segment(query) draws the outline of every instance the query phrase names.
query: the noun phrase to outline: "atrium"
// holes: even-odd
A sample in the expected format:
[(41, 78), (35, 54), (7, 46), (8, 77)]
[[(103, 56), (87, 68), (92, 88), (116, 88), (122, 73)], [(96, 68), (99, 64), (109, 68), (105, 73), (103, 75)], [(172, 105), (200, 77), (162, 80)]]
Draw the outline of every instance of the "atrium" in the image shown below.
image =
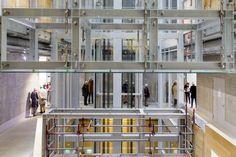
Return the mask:
[(0, 157), (236, 157), (236, 92), (236, 0), (231, 0), (0, 0), (0, 7)]

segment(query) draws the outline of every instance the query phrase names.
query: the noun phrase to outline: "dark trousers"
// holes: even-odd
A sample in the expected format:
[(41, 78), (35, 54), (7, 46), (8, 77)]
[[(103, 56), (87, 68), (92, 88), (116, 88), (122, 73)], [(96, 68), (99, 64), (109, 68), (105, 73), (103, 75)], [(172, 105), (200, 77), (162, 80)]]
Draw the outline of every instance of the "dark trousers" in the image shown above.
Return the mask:
[(193, 108), (193, 103), (195, 100), (195, 107), (197, 107), (197, 104), (196, 97), (191, 97), (191, 108)]
[(148, 97), (144, 97), (144, 106), (146, 106), (147, 108), (148, 104), (147, 103)]
[(88, 99), (89, 103), (93, 104), (93, 93), (91, 94), (89, 94)]
[(178, 106), (177, 105), (177, 99), (174, 99), (174, 107)]
[(190, 103), (190, 93), (189, 92), (185, 92), (185, 98), (186, 104), (189, 103)]
[(88, 96), (84, 96), (84, 105), (88, 105), (87, 100)]
[(32, 115), (35, 116), (36, 116), (37, 108), (36, 106), (32, 106)]

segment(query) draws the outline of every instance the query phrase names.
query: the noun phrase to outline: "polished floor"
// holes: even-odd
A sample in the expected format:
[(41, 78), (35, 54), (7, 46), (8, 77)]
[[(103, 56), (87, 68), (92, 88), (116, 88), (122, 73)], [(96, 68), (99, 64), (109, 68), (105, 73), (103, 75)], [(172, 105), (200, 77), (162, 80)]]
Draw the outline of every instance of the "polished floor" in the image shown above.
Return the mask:
[(0, 134), (0, 157), (31, 157), (33, 156), (35, 133), (36, 128), (37, 118), (29, 118), (22, 121), (16, 125)]

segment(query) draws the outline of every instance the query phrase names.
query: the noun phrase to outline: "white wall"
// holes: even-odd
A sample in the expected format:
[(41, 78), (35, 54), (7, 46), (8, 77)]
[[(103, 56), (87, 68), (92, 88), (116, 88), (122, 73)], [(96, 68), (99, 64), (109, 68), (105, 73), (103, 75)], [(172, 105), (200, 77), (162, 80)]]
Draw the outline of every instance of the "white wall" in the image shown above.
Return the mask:
[(167, 40), (162, 40), (161, 45), (162, 49), (163, 49), (175, 46), (177, 45), (177, 39), (165, 39)]
[(192, 82), (193, 83), (196, 85), (197, 85), (197, 75), (195, 74), (187, 74), (187, 82), (189, 82), (191, 86)]

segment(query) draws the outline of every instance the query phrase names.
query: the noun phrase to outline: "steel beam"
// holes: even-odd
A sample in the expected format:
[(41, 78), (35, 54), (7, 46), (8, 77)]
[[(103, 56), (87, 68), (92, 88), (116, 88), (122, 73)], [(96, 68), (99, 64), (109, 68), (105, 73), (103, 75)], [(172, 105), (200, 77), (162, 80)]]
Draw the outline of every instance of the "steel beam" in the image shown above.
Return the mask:
[[(96, 30), (140, 30), (144, 27), (143, 26), (142, 24), (106, 24), (96, 23), (92, 23), (91, 25), (91, 29)], [(197, 29), (197, 25), (195, 24), (158, 24), (158, 29), (161, 30), (193, 30)], [(35, 23), (36, 29), (42, 30), (51, 29), (65, 29), (65, 24), (63, 23)], [(71, 23), (67, 26), (69, 26), (69, 29), (71, 29)]]
[[(8, 61), (2, 62), (2, 67), (1, 72), (12, 72), (16, 71), (23, 72), (59, 72), (82, 73), (109, 73), (107, 72), (115, 73), (132, 72), (141, 73), (145, 72), (144, 67), (144, 62), (79, 62), (79, 68), (73, 69), (68, 69), (65, 62), (28, 62)], [(184, 72), (188, 73), (197, 72), (195, 73), (210, 72), (223, 73), (227, 71), (221, 70), (220, 63), (216, 62), (198, 62), (194, 63), (186, 62), (147, 62), (149, 67), (153, 65), (152, 69), (148, 68), (146, 72), (153, 73), (163, 73), (168, 72), (173, 73)], [(69, 62), (68, 65), (75, 64), (74, 62)]]
[(2, 68), (4, 69), (8, 69), (8, 70), (12, 69), (16, 69), (20, 70), (21, 69), (49, 69), (53, 70), (54, 69), (66, 69), (65, 65), (67, 64), (64, 62), (35, 62), (37, 61), (33, 62), (19, 62), (15, 61), (15, 62), (8, 61), (4, 61), (3, 63), (2, 61)]
[[(212, 18), (219, 18), (219, 11), (217, 10), (157, 10), (153, 9), (148, 11), (148, 17), (151, 18), (170, 18), (174, 19), (183, 18), (192, 18), (190, 19), (197, 18), (201, 18), (205, 19)], [(88, 18), (139, 18), (143, 19), (144, 11), (145, 10), (135, 10), (121, 9), (123, 10), (113, 9), (98, 10), (90, 9), (81, 9), (80, 12), (81, 17)], [(76, 13), (71, 16), (77, 16), (77, 13), (75, 12)]]
[[(108, 141), (112, 142), (131, 141), (140, 142), (144, 141), (148, 141), (150, 134), (144, 134), (144, 138), (140, 139), (139, 140), (140, 134), (141, 133), (119, 133), (117, 134), (121, 136), (116, 136), (116, 133), (112, 132), (114, 133), (104, 133), (84, 134), (84, 141), (89, 142), (100, 141), (98, 142), (104, 141), (104, 142)], [(159, 141), (177, 141), (179, 136), (179, 134), (175, 134), (173, 133), (171, 134), (157, 134), (153, 136), (153, 135), (151, 136), (152, 140)], [(74, 141), (77, 138), (79, 138), (75, 135), (65, 135), (66, 139), (70, 141)], [(81, 136), (80, 138), (82, 138)]]
[(162, 108), (158, 109), (154, 108), (149, 110), (137, 109), (110, 109), (68, 109), (64, 108), (66, 109), (54, 109), (48, 113), (45, 114), (45, 118), (55, 117), (59, 116), (61, 118), (87, 118), (94, 119), (112, 118), (116, 119), (125, 118), (143, 118), (148, 119), (151, 117), (155, 119), (156, 118), (170, 119), (171, 118), (181, 118), (179, 119), (185, 118), (186, 115), (185, 115), (184, 111), (177, 109), (166, 109)]
[[(143, 19), (144, 15), (144, 10), (122, 9), (105, 9), (101, 10), (91, 9), (73, 9), (73, 12), (71, 12), (71, 16), (73, 17), (88, 18), (124, 18), (122, 19), (128, 18)], [(149, 10), (148, 13), (148, 17), (151, 18), (169, 18), (173, 19), (186, 18), (201, 18), (205, 19), (212, 18), (219, 18), (219, 10)], [(32, 17), (65, 17), (65, 15), (66, 9), (38, 9), (14, 8), (3, 8), (2, 14), (3, 16), (12, 17), (25, 18)]]

